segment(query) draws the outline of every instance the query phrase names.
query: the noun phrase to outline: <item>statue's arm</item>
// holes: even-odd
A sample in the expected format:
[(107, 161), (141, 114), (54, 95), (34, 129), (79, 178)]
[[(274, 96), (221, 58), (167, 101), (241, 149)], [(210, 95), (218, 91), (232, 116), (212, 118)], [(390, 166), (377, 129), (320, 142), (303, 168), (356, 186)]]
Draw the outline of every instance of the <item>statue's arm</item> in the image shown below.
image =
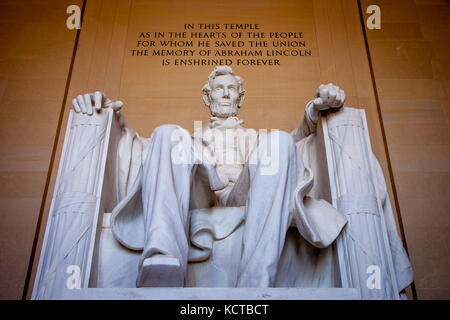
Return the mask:
[(120, 112), (123, 105), (122, 101), (113, 101), (109, 99), (105, 93), (97, 91), (94, 93), (81, 94), (72, 100), (72, 104), (75, 112), (89, 116), (101, 111), (102, 108), (110, 108), (114, 110), (121, 131), (117, 147), (117, 164), (118, 168), (116, 175), (118, 190), (118, 200), (123, 199), (129, 192), (138, 176), (140, 170), (142, 153), (149, 139), (143, 138), (129, 125), (124, 115)]
[(345, 92), (339, 87), (331, 83), (325, 85), (321, 84), (316, 91), (314, 99), (307, 103), (303, 120), (297, 128), (291, 133), (296, 142), (301, 140), (314, 133), (316, 130), (320, 112), (328, 110), (341, 108), (345, 102), (346, 96)]
[(114, 101), (110, 100), (104, 92), (97, 91), (93, 93), (80, 94), (72, 100), (73, 109), (77, 113), (82, 114), (88, 116), (92, 116), (96, 113), (100, 113), (103, 108), (106, 109), (110, 108), (114, 111), (118, 121), (120, 127), (122, 131), (121, 137), (126, 134), (131, 135), (136, 135), (139, 139), (143, 139), (130, 127), (124, 115), (120, 112), (124, 102), (118, 101), (120, 100)]
[(312, 100), (306, 104), (304, 116), (302, 121), (298, 127), (292, 131), (291, 135), (293, 136), (295, 141), (297, 142), (308, 136), (316, 131), (317, 124), (318, 120), (318, 116), (317, 115), (317, 119), (314, 114), (314, 109), (313, 100)]

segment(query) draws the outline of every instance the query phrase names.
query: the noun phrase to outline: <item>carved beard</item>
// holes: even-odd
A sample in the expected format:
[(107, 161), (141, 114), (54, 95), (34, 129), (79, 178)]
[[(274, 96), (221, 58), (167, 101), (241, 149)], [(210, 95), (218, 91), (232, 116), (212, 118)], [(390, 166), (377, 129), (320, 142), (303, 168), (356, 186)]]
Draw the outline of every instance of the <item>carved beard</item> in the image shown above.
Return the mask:
[(230, 106), (220, 106), (219, 103), (215, 102), (211, 102), (210, 106), (211, 114), (211, 115), (222, 118), (227, 118), (232, 116), (236, 116), (238, 112), (238, 107), (236, 103), (234, 103)]

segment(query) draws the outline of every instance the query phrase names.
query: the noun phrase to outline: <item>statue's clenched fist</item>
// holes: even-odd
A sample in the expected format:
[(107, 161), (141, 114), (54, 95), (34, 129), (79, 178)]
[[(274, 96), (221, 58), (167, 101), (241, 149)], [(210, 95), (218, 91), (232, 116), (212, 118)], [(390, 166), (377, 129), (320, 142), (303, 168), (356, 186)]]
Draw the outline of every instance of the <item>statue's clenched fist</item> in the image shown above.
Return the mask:
[(315, 98), (313, 101), (314, 107), (317, 111), (321, 111), (336, 108), (342, 107), (345, 101), (346, 97), (345, 92), (337, 86), (331, 83), (325, 85), (320, 85), (315, 94)]
[(345, 92), (337, 86), (331, 83), (327, 84), (328, 85), (321, 84), (316, 91), (314, 99), (307, 105), (306, 111), (310, 118), (315, 124), (318, 121), (320, 112), (332, 109), (337, 109), (342, 107), (345, 101), (346, 97)]
[(113, 102), (107, 97), (105, 93), (97, 91), (94, 93), (79, 95), (71, 101), (75, 111), (75, 112), (89, 115), (93, 115), (94, 109), (98, 112), (103, 108), (111, 108), (116, 112), (120, 110), (123, 105), (122, 101), (117, 101)]

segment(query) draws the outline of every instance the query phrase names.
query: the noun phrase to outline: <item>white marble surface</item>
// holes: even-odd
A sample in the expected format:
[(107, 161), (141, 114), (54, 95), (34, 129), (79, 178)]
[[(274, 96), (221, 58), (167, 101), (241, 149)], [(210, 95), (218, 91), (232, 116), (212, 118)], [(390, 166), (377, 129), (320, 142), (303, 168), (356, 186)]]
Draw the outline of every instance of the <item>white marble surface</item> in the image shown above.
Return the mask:
[(264, 300), (355, 300), (360, 299), (357, 289), (352, 289), (332, 288), (328, 289), (308, 288), (266, 288), (262, 289), (256, 288), (112, 288), (108, 289), (90, 288), (89, 289), (71, 290), (65, 290), (64, 294), (59, 298), (62, 300), (165, 300)]
[(338, 239), (339, 256), (344, 273), (340, 275), (344, 285), (359, 288), (362, 299), (400, 299), (399, 293), (412, 282), (412, 270), (408, 257), (397, 232), (384, 178), (380, 167), (372, 152), (364, 109), (344, 108), (338, 112), (322, 118), (331, 188), (332, 203), (341, 213), (345, 214), (349, 222)]

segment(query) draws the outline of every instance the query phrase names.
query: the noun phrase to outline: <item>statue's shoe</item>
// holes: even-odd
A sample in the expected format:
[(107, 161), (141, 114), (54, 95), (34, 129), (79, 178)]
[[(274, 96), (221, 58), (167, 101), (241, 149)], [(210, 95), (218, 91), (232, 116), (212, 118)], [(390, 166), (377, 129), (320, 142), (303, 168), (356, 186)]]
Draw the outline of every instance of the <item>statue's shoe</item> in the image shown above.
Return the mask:
[(182, 267), (178, 259), (177, 258), (161, 255), (158, 256), (147, 258), (143, 261), (142, 267), (138, 275), (136, 282), (137, 287), (184, 287), (184, 275)]

